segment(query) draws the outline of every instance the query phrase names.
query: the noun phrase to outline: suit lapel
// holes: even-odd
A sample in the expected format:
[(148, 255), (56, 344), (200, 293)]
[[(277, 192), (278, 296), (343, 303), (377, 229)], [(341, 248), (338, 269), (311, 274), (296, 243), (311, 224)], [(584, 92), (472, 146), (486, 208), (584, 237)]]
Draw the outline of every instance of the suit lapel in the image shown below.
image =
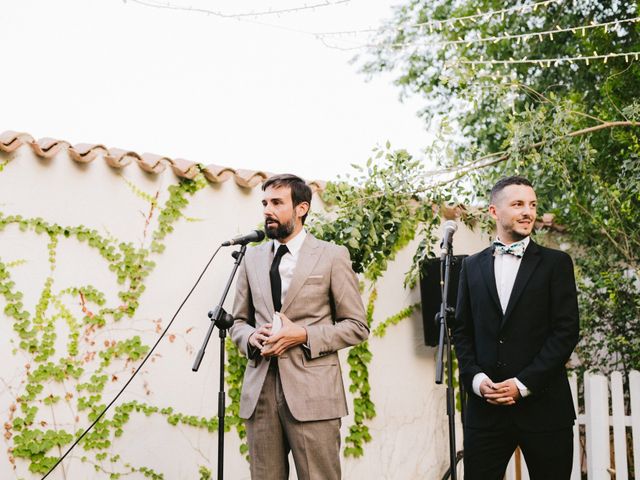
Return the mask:
[(496, 285), (494, 264), (493, 249), (488, 247), (481, 255), (480, 260), (480, 269), (491, 297), (497, 309), (501, 312), (501, 306)]
[(505, 325), (515, 306), (523, 292), (532, 274), (535, 270), (540, 260), (540, 254), (538, 246), (531, 240), (522, 259), (509, 300), (502, 322), (501, 327)]
[(261, 291), (264, 302), (267, 309), (273, 317), (274, 307), (271, 292), (271, 284), (269, 274), (269, 272), (274, 255), (273, 250), (273, 241), (269, 241), (269, 242), (260, 246), (263, 250), (260, 255), (256, 255), (256, 270), (258, 278), (259, 287)]
[(281, 311), (284, 313), (296, 296), (316, 264), (320, 256), (320, 243), (310, 234), (308, 234), (299, 252), (299, 255), (292, 279), (283, 302)]

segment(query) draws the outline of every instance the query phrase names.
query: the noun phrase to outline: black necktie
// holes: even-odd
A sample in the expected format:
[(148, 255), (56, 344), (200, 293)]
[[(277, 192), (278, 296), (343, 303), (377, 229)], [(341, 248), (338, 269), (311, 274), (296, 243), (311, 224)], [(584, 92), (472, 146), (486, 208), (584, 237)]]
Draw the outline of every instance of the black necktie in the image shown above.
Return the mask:
[(274, 311), (279, 312), (281, 308), (281, 304), (282, 288), (279, 267), (282, 257), (289, 252), (287, 245), (281, 244), (278, 248), (270, 268), (271, 293), (274, 307)]

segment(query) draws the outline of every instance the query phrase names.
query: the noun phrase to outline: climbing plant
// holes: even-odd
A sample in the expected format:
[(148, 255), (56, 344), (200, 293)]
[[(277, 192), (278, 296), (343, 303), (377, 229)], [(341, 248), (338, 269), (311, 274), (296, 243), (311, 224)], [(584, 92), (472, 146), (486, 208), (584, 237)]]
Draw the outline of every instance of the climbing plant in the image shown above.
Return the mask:
[[(100, 341), (99, 337), (105, 326), (133, 317), (138, 309), (141, 294), (145, 291), (145, 280), (155, 267), (152, 257), (163, 252), (163, 240), (172, 231), (190, 197), (208, 183), (200, 173), (194, 180), (182, 180), (168, 189), (168, 197), (162, 208), (158, 204), (158, 193), (150, 195), (128, 182), (133, 192), (150, 204), (145, 220), (145, 238), (150, 234), (152, 244), (148, 247), (119, 241), (82, 225), (69, 226), (0, 211), (0, 232), (13, 228), (47, 238), (49, 269), (34, 310), (29, 312), (23, 302), (24, 293), (20, 291), (12, 277), (12, 271), (28, 263), (26, 259), (7, 261), (0, 254), (0, 296), (4, 301), (4, 316), (12, 322), (16, 338), (13, 354), (25, 356), (28, 360), (24, 367), (24, 378), (4, 426), (6, 439), (11, 442), (9, 460), (17, 469), (17, 460), (27, 461), (29, 472), (44, 474), (55, 463), (63, 448), (70, 444), (86, 423), (95, 420), (106, 405), (105, 390), (148, 352), (149, 348), (137, 334), (125, 338)], [(171, 425), (183, 424), (214, 431), (217, 427), (217, 418), (204, 418), (182, 414), (169, 407), (162, 408), (134, 401), (117, 405), (111, 414), (102, 418), (82, 441), (80, 447), (87, 453), (80, 458), (111, 478), (137, 472), (148, 478), (163, 478), (162, 474), (147, 466), (136, 466), (123, 461), (120, 456), (108, 454), (115, 438), (121, 436), (132, 412), (163, 415)], [(107, 263), (119, 286), (117, 297), (120, 304), (108, 305), (106, 294), (91, 285), (56, 288), (56, 273), (59, 241), (63, 238), (86, 244)], [(57, 404), (64, 404), (75, 416), (74, 425), (69, 429), (49, 414)], [(157, 209), (159, 219), (152, 233), (148, 231), (150, 220)]]

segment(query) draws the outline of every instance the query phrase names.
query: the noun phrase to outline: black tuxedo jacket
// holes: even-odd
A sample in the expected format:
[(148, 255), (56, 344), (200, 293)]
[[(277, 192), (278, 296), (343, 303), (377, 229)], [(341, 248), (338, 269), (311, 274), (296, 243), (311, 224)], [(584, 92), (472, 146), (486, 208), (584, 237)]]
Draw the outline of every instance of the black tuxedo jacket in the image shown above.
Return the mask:
[[(567, 427), (573, 424), (575, 413), (565, 365), (578, 341), (579, 327), (577, 298), (572, 260), (566, 253), (542, 247), (530, 241), (521, 262), (506, 311), (502, 312), (495, 282), (493, 248), (488, 248), (464, 260), (462, 265), (453, 335), (462, 381), (469, 392), (464, 426), (474, 428), (490, 428), (500, 422), (511, 421), (524, 431), (550, 431)], [(530, 395), (517, 401), (514, 406), (493, 406), (472, 392), (473, 377), (483, 371), (496, 383), (516, 376), (530, 391)]]

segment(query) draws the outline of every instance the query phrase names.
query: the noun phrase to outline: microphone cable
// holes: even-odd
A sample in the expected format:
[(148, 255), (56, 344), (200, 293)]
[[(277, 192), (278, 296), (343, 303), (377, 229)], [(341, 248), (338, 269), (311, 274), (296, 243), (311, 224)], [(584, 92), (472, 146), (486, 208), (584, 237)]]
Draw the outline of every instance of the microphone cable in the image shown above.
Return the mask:
[(147, 354), (128, 380), (112, 400), (101, 412), (95, 420), (83, 432), (40, 480), (45, 480), (57, 467), (77, 445), (85, 436), (99, 421), (109, 409), (118, 399), (142, 368), (153, 353), (165, 335), (172, 325), (177, 316), (194, 291), (222, 246), (219, 246), (215, 251), (205, 266), (195, 283), (186, 296), (176, 311), (171, 319)]

